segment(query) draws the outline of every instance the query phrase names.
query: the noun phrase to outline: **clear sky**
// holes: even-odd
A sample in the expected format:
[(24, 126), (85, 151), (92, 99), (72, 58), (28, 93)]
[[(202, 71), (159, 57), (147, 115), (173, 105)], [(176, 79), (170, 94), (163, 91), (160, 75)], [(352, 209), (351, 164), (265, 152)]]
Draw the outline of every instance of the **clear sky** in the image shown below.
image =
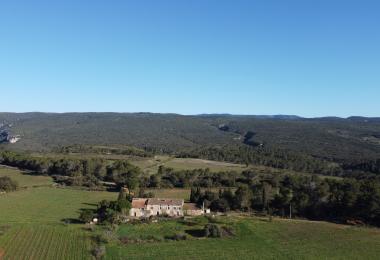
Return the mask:
[(147, 112), (170, 112), (186, 114), (213, 113), (254, 114), (295, 114), (308, 117), (332, 115), (341, 116), (357, 115), (370, 116), (380, 116), (380, 0), (246, 0), (118, 0), (46, 0), (0, 1), (0, 111), (18, 112), (29, 111), (59, 112), (84, 111)]

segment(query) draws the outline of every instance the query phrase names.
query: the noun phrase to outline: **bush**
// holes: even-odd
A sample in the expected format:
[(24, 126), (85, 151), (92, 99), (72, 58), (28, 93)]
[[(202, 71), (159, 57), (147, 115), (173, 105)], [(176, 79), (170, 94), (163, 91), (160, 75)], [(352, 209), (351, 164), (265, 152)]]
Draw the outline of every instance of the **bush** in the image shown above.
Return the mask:
[(6, 176), (2, 177), (0, 177), (0, 192), (3, 191), (8, 192), (16, 190), (18, 186), (17, 182), (14, 181), (10, 178)]
[(233, 228), (231, 227), (222, 227), (221, 231), (222, 231), (221, 233), (223, 237), (229, 236), (230, 237), (236, 236), (236, 234)]
[(92, 251), (93, 256), (97, 259), (101, 259), (105, 254), (106, 253), (106, 249), (104, 245), (98, 245), (100, 246), (96, 246)]
[(218, 225), (214, 224), (207, 224), (204, 228), (204, 236), (207, 237), (214, 238), (218, 238), (222, 237), (222, 233), (221, 229)]
[(79, 218), (82, 222), (86, 223), (90, 223), (93, 220), (94, 214), (93, 210), (87, 209), (85, 210), (83, 210), (80, 214)]

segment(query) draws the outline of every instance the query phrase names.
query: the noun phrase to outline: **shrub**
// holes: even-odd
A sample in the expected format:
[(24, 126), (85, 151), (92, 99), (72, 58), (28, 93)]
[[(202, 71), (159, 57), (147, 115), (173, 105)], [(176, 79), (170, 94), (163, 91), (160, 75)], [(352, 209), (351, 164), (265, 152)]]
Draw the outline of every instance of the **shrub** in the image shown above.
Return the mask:
[(8, 192), (16, 190), (18, 186), (17, 182), (13, 181), (12, 179), (7, 176), (3, 176), (5, 177), (0, 177), (0, 191), (3, 191)]
[(204, 228), (204, 235), (205, 237), (218, 238), (222, 237), (222, 232), (219, 226), (215, 224), (207, 224)]
[(100, 246), (96, 246), (92, 251), (93, 256), (97, 259), (101, 259), (105, 254), (106, 253), (106, 249), (104, 245), (98, 245)]
[(82, 222), (86, 223), (90, 223), (93, 220), (94, 214), (93, 210), (87, 209), (85, 210), (83, 210), (80, 214), (79, 218)]
[(224, 226), (226, 227), (222, 227), (221, 232), (222, 230), (221, 235), (224, 237), (229, 236), (231, 237), (236, 236), (234, 229), (231, 227), (230, 227)]

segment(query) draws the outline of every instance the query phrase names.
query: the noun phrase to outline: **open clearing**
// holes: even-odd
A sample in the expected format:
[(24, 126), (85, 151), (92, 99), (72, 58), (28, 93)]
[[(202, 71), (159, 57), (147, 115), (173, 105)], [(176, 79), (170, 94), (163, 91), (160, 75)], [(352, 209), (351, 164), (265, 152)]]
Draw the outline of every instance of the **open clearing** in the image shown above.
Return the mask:
[(191, 191), (190, 189), (182, 188), (184, 189), (178, 188), (173, 188), (171, 189), (147, 189), (146, 192), (153, 192), (156, 198), (169, 198), (180, 199), (189, 200)]
[(240, 172), (248, 168), (245, 165), (213, 161), (200, 159), (186, 158), (173, 158), (165, 164), (166, 167), (170, 167), (176, 169), (189, 169), (189, 170), (193, 169), (208, 168), (212, 171), (235, 171)]
[(226, 171), (232, 171), (241, 172), (248, 169), (245, 165), (214, 161), (205, 160), (201, 159), (187, 158), (177, 158), (166, 156), (155, 156), (154, 158), (150, 158), (132, 157), (127, 159), (133, 164), (139, 167), (149, 174), (155, 174), (160, 166), (176, 169), (174, 170), (183, 170), (204, 169), (208, 168), (211, 172)]
[(13, 192), (0, 196), (0, 207), (1, 211), (0, 218), (0, 223), (59, 223), (64, 219), (77, 218), (79, 214), (80, 209), (85, 208), (91, 208), (97, 203), (104, 199), (117, 199), (117, 193), (103, 192), (94, 192), (79, 190), (42, 187), (22, 190), (15, 192)]

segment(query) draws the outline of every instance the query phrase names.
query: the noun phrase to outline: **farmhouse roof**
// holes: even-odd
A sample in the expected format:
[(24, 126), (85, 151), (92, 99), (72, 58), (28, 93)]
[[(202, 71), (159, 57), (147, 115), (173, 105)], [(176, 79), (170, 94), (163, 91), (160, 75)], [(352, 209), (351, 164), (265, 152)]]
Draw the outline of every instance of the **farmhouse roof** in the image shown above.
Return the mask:
[(147, 199), (141, 198), (134, 198), (132, 201), (132, 208), (144, 208), (147, 201)]
[(147, 205), (163, 205), (178, 206), (182, 206), (184, 204), (184, 200), (180, 199), (163, 199), (155, 198), (151, 198), (149, 199), (148, 200)]

